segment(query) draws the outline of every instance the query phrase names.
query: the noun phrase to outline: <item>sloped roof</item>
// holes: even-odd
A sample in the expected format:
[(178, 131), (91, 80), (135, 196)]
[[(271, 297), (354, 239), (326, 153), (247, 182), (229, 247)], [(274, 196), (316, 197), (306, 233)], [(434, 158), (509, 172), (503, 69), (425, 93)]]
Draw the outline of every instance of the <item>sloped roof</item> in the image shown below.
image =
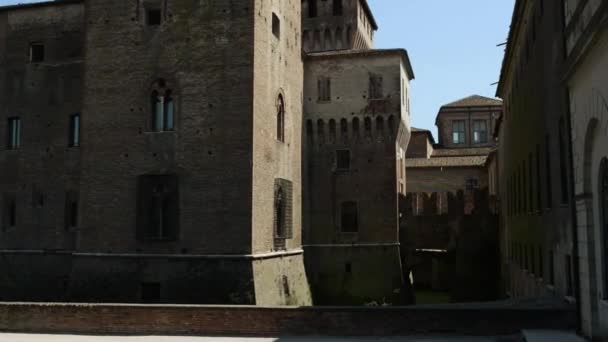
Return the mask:
[(431, 131), (429, 130), (412, 127), (411, 130), (412, 134), (426, 134), (431, 144), (434, 145), (436, 143), (433, 135)]
[(442, 108), (464, 107), (487, 106), (502, 106), (503, 102), (499, 99), (494, 98), (490, 98), (478, 95), (471, 95), (473, 96), (466, 97), (453, 102), (442, 106)]

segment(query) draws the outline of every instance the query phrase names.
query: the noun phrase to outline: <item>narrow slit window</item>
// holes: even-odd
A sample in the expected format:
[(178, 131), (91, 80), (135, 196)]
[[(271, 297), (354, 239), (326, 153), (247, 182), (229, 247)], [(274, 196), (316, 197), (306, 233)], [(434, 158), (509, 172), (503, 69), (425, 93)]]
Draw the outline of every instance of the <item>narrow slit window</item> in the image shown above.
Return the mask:
[(21, 119), (18, 117), (13, 117), (8, 119), (8, 149), (14, 150), (19, 148), (21, 144)]
[(72, 147), (76, 147), (80, 146), (80, 116), (79, 114), (75, 114), (70, 117), (70, 125), (69, 146)]
[(281, 142), (285, 142), (285, 107), (284, 100), (282, 95), (279, 95), (277, 103), (277, 118), (276, 123), (277, 127), (277, 140)]
[(272, 32), (274, 36), (278, 39), (280, 39), (281, 23), (279, 18), (274, 12), (272, 15)]

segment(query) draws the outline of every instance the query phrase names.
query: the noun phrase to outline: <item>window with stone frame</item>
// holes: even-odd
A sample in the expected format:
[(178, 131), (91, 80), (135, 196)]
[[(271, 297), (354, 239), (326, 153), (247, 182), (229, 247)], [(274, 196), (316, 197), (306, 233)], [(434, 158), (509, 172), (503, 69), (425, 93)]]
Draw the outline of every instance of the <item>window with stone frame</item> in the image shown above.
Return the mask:
[(356, 233), (359, 231), (358, 218), (358, 206), (357, 202), (352, 201), (348, 201), (341, 204), (341, 214), (340, 212), (341, 223), (340, 221), (341, 232), (346, 233)]
[(465, 121), (463, 120), (456, 120), (452, 121), (452, 143), (455, 144), (465, 144), (466, 140), (465, 135), (466, 137)]
[(327, 77), (322, 77), (318, 79), (318, 101), (321, 102), (326, 102), (331, 101), (331, 78)]
[(382, 75), (370, 74), (369, 81), (369, 98), (372, 100), (378, 99), (382, 99), (384, 97), (383, 90), (383, 79)]
[(160, 79), (154, 83), (152, 92), (151, 93), (151, 130), (155, 132), (162, 132), (173, 131), (175, 128), (175, 103), (172, 90), (167, 85), (165, 80)]
[(474, 120), (473, 123), (473, 139), (475, 144), (480, 144), (487, 143), (488, 141), (488, 136), (487, 121), (485, 120)]
[(12, 117), (8, 119), (8, 123), (7, 127), (8, 131), (7, 137), (8, 135), (7, 148), (10, 150), (18, 149), (21, 144), (21, 129), (22, 131), (21, 119), (18, 117)]
[(600, 197), (601, 223), (602, 227), (601, 228), (603, 239), (603, 254), (604, 277), (603, 281), (604, 285), (604, 299), (608, 299), (608, 158), (603, 158), (600, 169), (600, 182), (599, 180), (600, 189), (599, 193)]
[(16, 196), (12, 193), (7, 193), (9, 194), (4, 194), (3, 199), (3, 209), (2, 222), (3, 230), (5, 231), (13, 229), (17, 226), (17, 209)]
[(284, 179), (275, 179), (274, 190), (274, 218), (273, 220), (274, 230), (275, 248), (281, 248), (285, 247), (285, 240), (293, 238), (293, 223), (292, 219), (293, 211), (293, 184), (291, 181)]
[(146, 241), (173, 241), (177, 240), (179, 228), (179, 184), (177, 175), (144, 175), (138, 177), (137, 192), (137, 236), (139, 240)]

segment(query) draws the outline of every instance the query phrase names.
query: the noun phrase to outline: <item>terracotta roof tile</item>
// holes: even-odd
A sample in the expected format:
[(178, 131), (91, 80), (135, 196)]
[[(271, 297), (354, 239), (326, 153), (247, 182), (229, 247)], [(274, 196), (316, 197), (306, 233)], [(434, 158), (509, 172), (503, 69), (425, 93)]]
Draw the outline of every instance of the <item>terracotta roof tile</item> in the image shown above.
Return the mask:
[(464, 107), (485, 106), (502, 106), (503, 102), (499, 99), (485, 97), (478, 95), (473, 95), (468, 97), (466, 97), (443, 106), (441, 106), (445, 108), (456, 107)]

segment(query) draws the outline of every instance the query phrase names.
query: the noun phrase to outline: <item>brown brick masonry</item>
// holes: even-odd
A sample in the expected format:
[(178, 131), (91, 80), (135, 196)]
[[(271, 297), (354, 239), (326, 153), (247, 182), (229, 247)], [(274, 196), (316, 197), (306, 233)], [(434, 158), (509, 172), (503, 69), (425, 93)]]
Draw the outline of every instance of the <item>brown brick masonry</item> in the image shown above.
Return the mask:
[(19, 303), (0, 303), (0, 331), (11, 332), (105, 334), (166, 335), (223, 335), (242, 336), (329, 335), (374, 336), (383, 335), (402, 336), (419, 334), (500, 335), (512, 334), (525, 329), (574, 329), (576, 320), (573, 308), (561, 306), (539, 306), (535, 308), (524, 306), (498, 305), (470, 305), (415, 307), (334, 307), (288, 308), (218, 306), (190, 306), (89, 304)]

